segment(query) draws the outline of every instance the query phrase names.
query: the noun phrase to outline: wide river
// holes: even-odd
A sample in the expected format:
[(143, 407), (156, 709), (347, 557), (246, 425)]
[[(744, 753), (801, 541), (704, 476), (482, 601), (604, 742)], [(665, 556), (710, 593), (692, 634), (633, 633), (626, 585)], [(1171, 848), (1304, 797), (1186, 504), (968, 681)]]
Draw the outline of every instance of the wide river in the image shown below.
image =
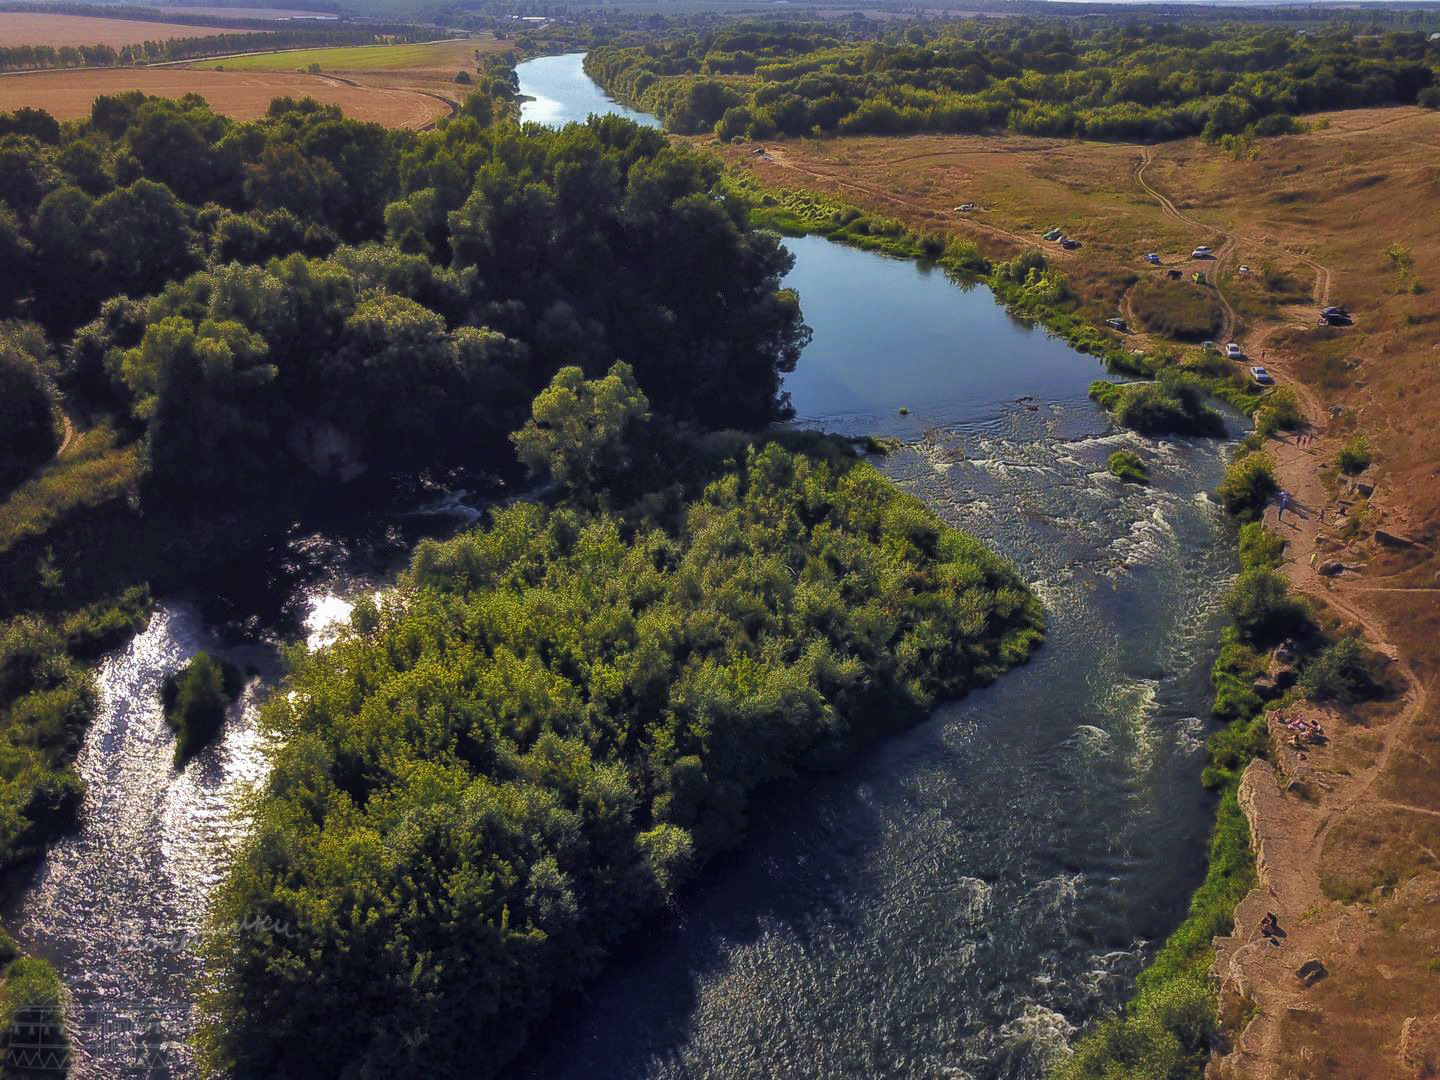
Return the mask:
[[(787, 383), (800, 422), (848, 433), (885, 432), (904, 441), (881, 465), (897, 483), (1014, 561), (1045, 602), (1049, 639), (1030, 664), (879, 745), (841, 773), (799, 780), (760, 802), (745, 846), (714, 865), (660, 924), (631, 940), (603, 977), (558, 1009), (511, 1080), (712, 1078), (1039, 1077), (1079, 1027), (1126, 998), (1135, 973), (1181, 916), (1200, 874), (1213, 807), (1198, 785), (1220, 591), (1233, 569), (1225, 521), (1211, 500), (1226, 447), (1201, 440), (1157, 443), (1115, 430), (1085, 396), (1098, 364), (1004, 313), (985, 288), (958, 289), (941, 272), (808, 238), (785, 241), (797, 260), (790, 277), (815, 335)], [(447, 532), (479, 516), (461, 492), (377, 523), (299, 532), (253, 559), (255, 594), (204, 589), (163, 599), (147, 630), (100, 666), (102, 707), (77, 763), (89, 787), (80, 831), (57, 844), (7, 914), (23, 945), (55, 960), (71, 992), (83, 1077), (194, 1075), (185, 1040), (198, 968), (185, 947), (245, 820), (235, 812), (240, 793), (265, 775), (254, 704), (277, 677), (277, 610), (322, 643), (325, 623), (348, 609), (345, 598), (378, 587), (417, 534)], [(157, 700), (162, 679), (202, 647), (230, 655), (255, 673), (218, 743), (177, 773)], [(585, 77), (575, 53), (520, 65), (525, 118), (558, 124), (617, 108)], [(1151, 465), (1152, 487), (1124, 487), (1103, 469), (1108, 453), (1133, 448)]]

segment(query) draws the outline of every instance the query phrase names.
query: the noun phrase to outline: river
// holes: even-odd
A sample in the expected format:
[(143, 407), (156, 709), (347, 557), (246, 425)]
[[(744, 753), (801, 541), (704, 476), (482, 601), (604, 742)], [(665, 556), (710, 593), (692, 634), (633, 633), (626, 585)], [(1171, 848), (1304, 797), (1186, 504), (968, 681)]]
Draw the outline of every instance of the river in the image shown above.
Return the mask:
[[(1049, 641), (1029, 665), (872, 749), (842, 773), (795, 782), (758, 804), (748, 843), (713, 866), (667, 918), (637, 939), (583, 995), (562, 1004), (513, 1078), (1037, 1077), (1078, 1026), (1125, 998), (1138, 967), (1179, 919), (1200, 873), (1213, 808), (1198, 786), (1220, 587), (1233, 569), (1225, 522), (1211, 500), (1225, 447), (1201, 440), (1158, 443), (1114, 430), (1085, 394), (1098, 365), (1003, 311), (984, 288), (960, 289), (935, 270), (806, 238), (787, 241), (812, 340), (787, 383), (800, 422), (848, 433), (885, 432), (904, 441), (881, 465), (896, 482), (1013, 560), (1046, 603)], [(101, 707), (76, 764), (88, 787), (79, 831), (57, 843), (6, 914), (23, 946), (55, 961), (71, 993), (80, 1077), (195, 1075), (186, 1037), (198, 968), (185, 946), (245, 824), (239, 796), (264, 777), (264, 747), (255, 726), (257, 703), (279, 675), (278, 642), (298, 633), (317, 646), (353, 596), (381, 586), (418, 535), (446, 533), (477, 519), (481, 503), (458, 493), (357, 523), (299, 530), (226, 578), (239, 585), (162, 598), (146, 631), (99, 665)], [(220, 740), (177, 772), (159, 705), (160, 683), (202, 647), (231, 657), (252, 674)], [(584, 76), (576, 54), (521, 64), (521, 88), (554, 124), (613, 107)], [(1152, 487), (1125, 487), (1103, 470), (1107, 454), (1126, 446), (1151, 463)]]

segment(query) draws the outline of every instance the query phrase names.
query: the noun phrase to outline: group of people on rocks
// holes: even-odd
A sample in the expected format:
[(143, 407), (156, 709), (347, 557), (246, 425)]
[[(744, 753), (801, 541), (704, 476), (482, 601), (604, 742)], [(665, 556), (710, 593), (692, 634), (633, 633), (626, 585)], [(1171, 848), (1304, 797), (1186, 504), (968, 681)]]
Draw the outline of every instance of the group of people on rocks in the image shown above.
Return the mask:
[(1290, 743), (1298, 749), (1306, 744), (1324, 744), (1327, 740), (1323, 727), (1317, 720), (1282, 713), (1276, 718), (1291, 734)]

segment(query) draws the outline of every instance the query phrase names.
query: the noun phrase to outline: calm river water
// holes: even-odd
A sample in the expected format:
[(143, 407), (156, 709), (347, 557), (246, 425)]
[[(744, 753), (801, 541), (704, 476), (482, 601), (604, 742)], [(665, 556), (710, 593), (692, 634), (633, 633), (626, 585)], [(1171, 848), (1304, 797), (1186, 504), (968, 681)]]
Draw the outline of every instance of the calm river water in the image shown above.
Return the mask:
[[(1206, 494), (1218, 480), (1224, 447), (1201, 441), (1159, 444), (1114, 431), (1085, 395), (1097, 364), (1008, 316), (984, 289), (960, 290), (938, 272), (808, 238), (786, 242), (798, 259), (791, 277), (815, 336), (787, 384), (801, 422), (849, 433), (886, 432), (905, 442), (881, 467), (943, 516), (1011, 557), (1046, 602), (1049, 640), (1030, 665), (875, 747), (843, 773), (793, 782), (756, 809), (749, 842), (713, 867), (663, 923), (638, 939), (582, 997), (564, 1003), (512, 1074), (516, 1080), (709, 1078), (1038, 1077), (1077, 1027), (1123, 999), (1150, 949), (1177, 923), (1200, 872), (1211, 809), (1198, 784), (1219, 587), (1232, 571), (1224, 520)], [(255, 701), (277, 678), (277, 608), (316, 645), (353, 596), (381, 585), (417, 535), (454, 530), (479, 516), (462, 494), (378, 524), (294, 535), (254, 560), (254, 591), (164, 598), (147, 630), (100, 666), (101, 708), (76, 765), (89, 785), (80, 831), (57, 844), (7, 915), (23, 945), (56, 961), (72, 994), (83, 1077), (194, 1075), (184, 1044), (197, 967), (185, 947), (244, 822), (238, 796), (265, 775)], [(220, 741), (177, 773), (158, 701), (163, 678), (202, 648), (226, 654), (253, 672)], [(578, 54), (520, 65), (528, 119), (563, 122), (614, 107), (582, 73)], [(1153, 487), (1125, 488), (1104, 471), (1105, 456), (1126, 446), (1150, 461)]]

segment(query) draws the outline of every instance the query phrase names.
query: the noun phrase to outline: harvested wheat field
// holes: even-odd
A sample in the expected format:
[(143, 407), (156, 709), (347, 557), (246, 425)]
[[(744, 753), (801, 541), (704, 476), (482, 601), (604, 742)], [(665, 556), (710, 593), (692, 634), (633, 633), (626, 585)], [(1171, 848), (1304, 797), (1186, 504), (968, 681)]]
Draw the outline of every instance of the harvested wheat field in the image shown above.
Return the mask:
[(370, 87), (436, 94), (458, 106), (471, 89), (454, 81), (459, 71), (476, 72), (476, 54), (498, 53), (511, 47), (510, 42), (498, 41), (489, 33), (466, 37), (426, 43), (371, 46), (351, 46), (250, 54), (226, 58), (199, 60), (190, 65), (197, 70), (293, 72), (317, 64), (322, 73), (334, 75), (350, 83)]
[(173, 38), (202, 37), (237, 31), (232, 28), (54, 14), (26, 13), (0, 13), (0, 44), (9, 47), (28, 45), (46, 45), (57, 47), (91, 45), (108, 45), (117, 48), (149, 41), (159, 41)]
[(326, 75), (200, 71), (181, 68), (153, 68), (145, 69), (88, 69), (30, 74), (0, 78), (0, 112), (27, 106), (43, 109), (62, 120), (87, 116), (96, 96), (138, 89), (150, 95), (177, 98), (189, 93), (199, 94), (218, 112), (239, 120), (253, 119), (263, 115), (274, 97), (308, 97), (341, 107), (350, 118), (381, 123), (388, 127), (422, 129), (450, 111), (447, 103), (435, 97), (407, 89), (364, 86)]

